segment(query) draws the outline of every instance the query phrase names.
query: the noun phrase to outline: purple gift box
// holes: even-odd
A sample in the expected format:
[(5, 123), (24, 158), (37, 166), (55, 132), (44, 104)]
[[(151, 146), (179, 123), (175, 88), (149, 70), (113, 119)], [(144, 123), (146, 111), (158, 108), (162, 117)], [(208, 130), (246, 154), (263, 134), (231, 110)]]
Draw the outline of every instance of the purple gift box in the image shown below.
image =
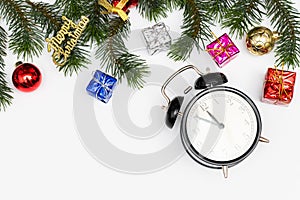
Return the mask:
[(226, 33), (220, 37), (208, 45), (207, 45), (206, 49), (207, 51), (218, 65), (220, 68), (222, 67), (228, 62), (232, 59), (240, 52), (239, 50), (232, 41)]

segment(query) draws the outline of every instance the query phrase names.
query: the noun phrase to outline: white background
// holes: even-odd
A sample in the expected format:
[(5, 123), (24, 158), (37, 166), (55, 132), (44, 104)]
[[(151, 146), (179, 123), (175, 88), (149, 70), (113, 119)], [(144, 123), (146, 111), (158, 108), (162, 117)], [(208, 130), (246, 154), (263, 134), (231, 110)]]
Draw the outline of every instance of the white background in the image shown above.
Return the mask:
[[(300, 171), (300, 144), (299, 123), (300, 107), (299, 76), (297, 79), (293, 102), (287, 108), (260, 102), (264, 75), (268, 67), (272, 67), (274, 60), (274, 53), (261, 57), (256, 57), (249, 54), (245, 48), (243, 40), (235, 40), (241, 51), (238, 57), (220, 70), (203, 51), (199, 56), (199, 61), (196, 65), (209, 67), (214, 71), (219, 70), (226, 74), (231, 85), (245, 92), (254, 100), (261, 113), (263, 121), (263, 135), (271, 140), (271, 144), (260, 144), (251, 156), (243, 162), (230, 170), (229, 179), (224, 179), (220, 171), (213, 170), (202, 167), (185, 155), (170, 167), (155, 173), (143, 175), (134, 175), (119, 173), (100, 164), (88, 153), (82, 145), (76, 131), (73, 116), (73, 93), (76, 77), (64, 77), (63, 73), (59, 73), (51, 61), (51, 55), (45, 51), (43, 55), (33, 60), (34, 64), (39, 67), (44, 75), (42, 85), (37, 91), (27, 94), (15, 90), (13, 105), (5, 112), (0, 113), (0, 199), (6, 200), (13, 199), (102, 199), (196, 199), (252, 199), (257, 198), (300, 199)], [(133, 8), (130, 14), (132, 29), (140, 29), (154, 24), (142, 19)], [(168, 19), (163, 20), (172, 30), (179, 31), (181, 22), (181, 12), (170, 14)], [(6, 58), (6, 72), (8, 76), (10, 86), (14, 87), (10, 79), (17, 57), (10, 53)], [(218, 36), (229, 31), (212, 28)], [(296, 6), (300, 11), (300, 2), (297, 0)], [(269, 25), (266, 20), (262, 25)]]

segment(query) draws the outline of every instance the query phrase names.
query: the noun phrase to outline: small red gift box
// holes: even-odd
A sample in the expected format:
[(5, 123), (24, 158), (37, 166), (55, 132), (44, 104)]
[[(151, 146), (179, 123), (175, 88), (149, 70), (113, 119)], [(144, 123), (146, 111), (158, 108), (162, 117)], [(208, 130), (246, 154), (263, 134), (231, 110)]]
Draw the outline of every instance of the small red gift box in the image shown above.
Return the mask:
[(268, 68), (267, 75), (266, 73), (265, 80), (263, 94), (262, 101), (265, 102), (278, 105), (288, 105), (291, 101), (293, 97), (295, 81), (296, 79), (296, 72), (287, 71), (278, 69)]

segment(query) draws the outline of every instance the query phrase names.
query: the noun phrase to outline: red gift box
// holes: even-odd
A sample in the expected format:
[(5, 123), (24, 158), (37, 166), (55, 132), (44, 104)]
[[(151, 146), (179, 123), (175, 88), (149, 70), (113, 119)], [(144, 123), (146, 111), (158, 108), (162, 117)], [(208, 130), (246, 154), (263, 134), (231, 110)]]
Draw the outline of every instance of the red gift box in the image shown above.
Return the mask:
[(293, 97), (295, 81), (296, 79), (296, 72), (287, 71), (278, 69), (268, 68), (267, 75), (266, 73), (265, 80), (263, 94), (262, 101), (265, 102), (278, 105), (288, 105), (291, 101)]

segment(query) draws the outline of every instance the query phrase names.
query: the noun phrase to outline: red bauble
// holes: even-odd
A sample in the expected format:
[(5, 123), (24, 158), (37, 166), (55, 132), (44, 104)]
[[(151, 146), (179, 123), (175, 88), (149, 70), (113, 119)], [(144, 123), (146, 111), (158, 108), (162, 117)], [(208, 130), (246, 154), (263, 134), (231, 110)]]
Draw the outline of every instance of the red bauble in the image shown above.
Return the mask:
[(19, 90), (23, 92), (31, 92), (37, 89), (40, 85), (42, 80), (42, 76), (41, 73), (37, 67), (32, 64), (28, 63), (23, 63), (19, 65), (18, 65), (14, 72), (13, 71), (12, 79), (14, 86)]
[[(128, 8), (132, 8), (137, 6), (138, 2), (138, 0), (129, 0), (126, 4), (122, 9), (123, 10), (126, 12), (128, 9)], [(117, 4), (121, 1), (119, 0), (112, 0), (112, 4), (114, 7), (118, 5)]]

